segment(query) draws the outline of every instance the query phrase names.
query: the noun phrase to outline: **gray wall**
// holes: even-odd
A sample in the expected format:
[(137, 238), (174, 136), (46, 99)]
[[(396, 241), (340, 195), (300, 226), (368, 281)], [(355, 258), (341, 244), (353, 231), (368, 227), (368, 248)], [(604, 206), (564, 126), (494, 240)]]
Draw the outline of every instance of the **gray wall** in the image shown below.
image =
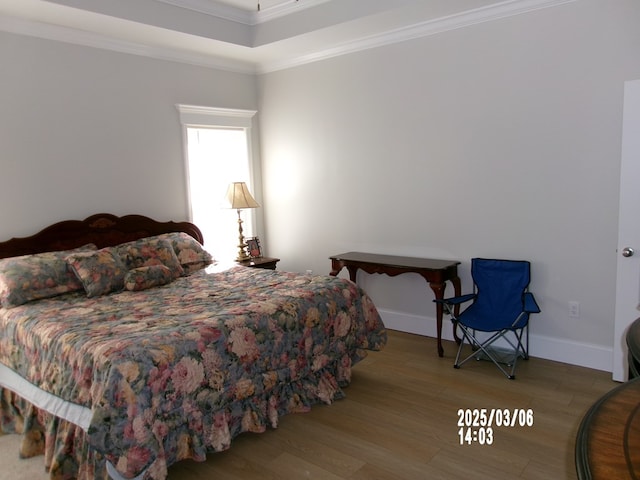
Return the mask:
[(108, 212), (117, 214), (138, 213), (164, 220), (187, 219), (188, 212), (181, 126), (176, 103), (233, 108), (257, 109), (256, 76), (231, 73), (11, 34), (0, 33), (0, 190), (0, 238), (27, 235), (57, 220), (85, 217), (93, 213)]
[[(266, 244), (271, 254), (282, 257), (282, 269), (328, 273), (329, 255), (351, 250), (460, 259), (464, 291), (470, 290), (469, 259), (475, 256), (532, 260), (533, 288), (544, 312), (532, 320), (532, 355), (610, 370), (612, 357), (623, 81), (640, 77), (640, 4), (633, 0), (583, 0), (573, 3), (264, 75), (260, 81), (260, 104)], [(363, 274), (359, 280), (371, 294), (389, 326), (427, 334), (435, 333), (432, 297), (422, 277), (407, 275), (393, 278)], [(568, 318), (568, 301), (580, 301), (580, 319)]]

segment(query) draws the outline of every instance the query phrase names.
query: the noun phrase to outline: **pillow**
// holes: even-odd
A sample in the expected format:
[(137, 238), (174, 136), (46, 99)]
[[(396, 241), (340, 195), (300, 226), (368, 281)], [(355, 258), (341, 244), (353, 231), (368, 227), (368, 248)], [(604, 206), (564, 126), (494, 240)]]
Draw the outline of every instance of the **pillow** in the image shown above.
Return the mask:
[(166, 265), (152, 265), (135, 268), (126, 272), (124, 279), (124, 285), (127, 290), (136, 291), (147, 289), (153, 287), (168, 284), (175, 278), (172, 272)]
[(137, 268), (130, 265), (128, 249), (132, 247), (138, 248), (148, 245), (154, 246), (163, 241), (169, 241), (171, 244), (180, 264), (183, 269), (183, 275), (188, 275), (196, 271), (204, 268), (213, 263), (213, 258), (203, 247), (200, 243), (188, 234), (184, 232), (169, 232), (124, 243), (117, 246), (119, 252), (122, 260), (131, 268)]
[(6, 308), (14, 307), (36, 299), (46, 298), (83, 289), (82, 285), (72, 270), (70, 270), (65, 259), (67, 255), (77, 252), (98, 250), (96, 246), (91, 243), (76, 249), (35, 254), (0, 259), (0, 304)]
[(186, 276), (196, 271), (204, 268), (213, 263), (213, 258), (210, 253), (206, 251), (200, 243), (190, 235), (184, 232), (173, 232), (160, 235), (159, 237), (170, 241), (180, 263), (183, 268)]
[(168, 267), (174, 279), (184, 274), (184, 271), (169, 240), (158, 239), (155, 241), (141, 242), (137, 242), (127, 248), (127, 268), (132, 269), (146, 266), (163, 265)]
[(88, 297), (92, 297), (102, 295), (122, 289), (124, 285), (124, 277), (126, 272), (126, 268), (116, 251), (111, 246), (94, 252), (80, 252), (69, 255), (66, 258), (69, 265), (83, 285)]

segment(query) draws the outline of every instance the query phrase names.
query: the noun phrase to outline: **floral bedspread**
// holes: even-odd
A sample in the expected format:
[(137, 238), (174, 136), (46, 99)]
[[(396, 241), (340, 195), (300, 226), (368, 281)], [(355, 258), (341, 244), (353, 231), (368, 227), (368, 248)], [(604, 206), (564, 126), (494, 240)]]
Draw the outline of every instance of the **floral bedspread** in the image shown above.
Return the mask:
[[(0, 311), (0, 361), (45, 391), (92, 410), (92, 419), (82, 448), (111, 463), (121, 475), (130, 478), (140, 474), (149, 479), (166, 479), (168, 465), (186, 458), (204, 461), (207, 452), (229, 448), (232, 438), (245, 431), (260, 432), (269, 426), (276, 427), (280, 415), (307, 410), (316, 402), (329, 403), (343, 396), (342, 387), (350, 382), (351, 367), (366, 355), (366, 349), (379, 350), (386, 342), (386, 330), (371, 299), (353, 282), (335, 277), (310, 276), (250, 268), (235, 268), (219, 273), (198, 272), (163, 286), (137, 292), (124, 292), (91, 299), (77, 292)], [(72, 476), (91, 478), (102, 476), (103, 463), (92, 469), (76, 465)], [(68, 477), (70, 472), (61, 472), (58, 478)]]

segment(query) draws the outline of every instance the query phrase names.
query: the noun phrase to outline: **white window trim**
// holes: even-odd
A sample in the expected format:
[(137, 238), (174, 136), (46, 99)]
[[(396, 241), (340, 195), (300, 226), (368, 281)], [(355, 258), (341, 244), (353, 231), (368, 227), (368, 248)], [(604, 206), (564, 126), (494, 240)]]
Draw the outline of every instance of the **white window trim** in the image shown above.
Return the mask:
[(183, 126), (185, 127), (239, 127), (251, 129), (252, 125), (252, 119), (258, 111), (252, 110), (232, 109), (178, 104), (176, 106), (180, 113), (180, 119)]
[[(193, 221), (190, 186), (189, 181), (189, 167), (187, 145), (187, 127), (206, 127), (241, 128), (245, 129), (247, 138), (249, 173), (253, 187), (253, 193), (259, 203), (261, 203), (261, 188), (258, 188), (259, 182), (255, 175), (252, 140), (252, 133), (253, 117), (257, 114), (256, 110), (233, 109), (180, 104), (176, 104), (179, 113), (183, 134), (183, 156), (185, 168), (185, 178), (189, 219)], [(252, 223), (256, 225), (255, 212), (252, 208)]]

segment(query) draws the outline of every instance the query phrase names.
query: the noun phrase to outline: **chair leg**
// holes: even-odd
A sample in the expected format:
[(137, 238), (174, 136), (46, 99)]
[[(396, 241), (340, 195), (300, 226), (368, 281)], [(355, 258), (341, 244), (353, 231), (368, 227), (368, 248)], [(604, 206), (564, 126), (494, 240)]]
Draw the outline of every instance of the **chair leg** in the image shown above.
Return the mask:
[[(524, 359), (528, 358), (528, 353), (522, 342), (523, 328), (519, 333), (514, 331), (516, 339), (515, 343), (505, 335), (510, 331), (507, 330), (496, 333), (483, 342), (478, 341), (473, 334), (469, 332), (469, 329), (459, 324), (457, 325), (463, 333), (454, 364), (454, 368), (459, 368), (470, 359), (476, 357), (480, 351), (509, 379), (515, 379), (515, 371), (517, 364), (518, 356), (522, 355)], [(510, 345), (513, 349), (513, 358), (510, 367), (510, 371), (506, 370), (488, 348), (492, 344), (499, 338), (504, 338)], [(475, 351), (461, 361), (460, 358), (465, 339)], [(528, 341), (528, 335), (526, 340)]]
[[(453, 367), (459, 370), (460, 366), (459, 360), (461, 352), (465, 342), (465, 338), (467, 338), (466, 332), (462, 329), (463, 330), (463, 334), (461, 338), (460, 339), (456, 356)], [(457, 321), (454, 321), (454, 332), (455, 334), (455, 329), (459, 326)]]

